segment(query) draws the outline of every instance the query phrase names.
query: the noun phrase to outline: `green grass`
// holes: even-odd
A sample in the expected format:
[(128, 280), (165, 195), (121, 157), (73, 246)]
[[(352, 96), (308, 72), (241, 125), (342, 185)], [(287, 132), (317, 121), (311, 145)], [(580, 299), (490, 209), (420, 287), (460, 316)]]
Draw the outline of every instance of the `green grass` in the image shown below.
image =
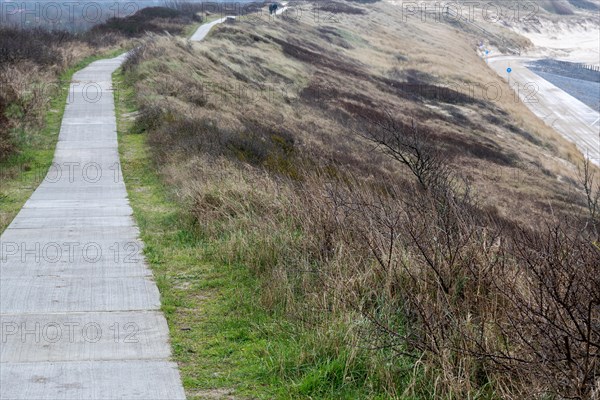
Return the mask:
[(96, 55), (85, 58), (64, 72), (59, 78), (56, 92), (51, 99), (44, 121), (43, 128), (30, 132), (19, 132), (18, 148), (15, 154), (0, 162), (0, 232), (3, 232), (13, 219), (33, 192), (43, 180), (52, 162), (55, 148), (65, 107), (71, 79), (74, 73), (97, 60), (117, 56), (123, 50), (116, 50)]

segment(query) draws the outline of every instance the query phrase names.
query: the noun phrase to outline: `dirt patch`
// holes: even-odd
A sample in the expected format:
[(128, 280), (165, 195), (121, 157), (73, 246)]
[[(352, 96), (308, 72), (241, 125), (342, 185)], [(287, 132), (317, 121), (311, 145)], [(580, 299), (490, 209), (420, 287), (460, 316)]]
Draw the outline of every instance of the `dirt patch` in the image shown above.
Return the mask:
[(213, 389), (201, 390), (191, 393), (193, 398), (211, 400), (234, 400), (238, 398), (233, 395), (235, 390), (231, 389), (219, 388), (221, 389)]

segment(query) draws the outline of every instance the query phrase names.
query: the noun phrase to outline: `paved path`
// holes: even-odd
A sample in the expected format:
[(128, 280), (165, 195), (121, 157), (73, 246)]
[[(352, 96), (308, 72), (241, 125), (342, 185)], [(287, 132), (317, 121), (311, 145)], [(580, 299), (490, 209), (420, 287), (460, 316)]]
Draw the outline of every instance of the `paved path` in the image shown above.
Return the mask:
[(577, 99), (552, 84), (530, 70), (524, 65), (535, 58), (509, 56), (489, 57), (489, 65), (501, 76), (506, 78), (509, 65), (512, 69), (510, 76), (512, 89), (517, 90), (522, 101), (538, 116), (565, 138), (576, 144), (580, 151), (594, 163), (600, 166), (600, 134), (599, 113)]
[[(190, 40), (195, 41), (199, 41), (203, 40), (212, 28), (216, 25), (224, 22), (229, 19), (236, 19), (236, 17), (232, 15), (228, 15), (230, 16), (225, 16), (209, 23), (204, 24), (200, 26), (196, 32), (191, 36)], [(282, 7), (276, 10), (275, 14), (280, 15), (288, 9), (287, 2), (286, 3), (282, 3)]]
[(199, 41), (203, 40), (212, 28), (216, 25), (224, 22), (228, 19), (235, 19), (235, 16), (225, 16), (209, 23), (204, 24), (200, 26), (196, 32), (191, 36), (190, 40), (195, 41)]
[(74, 75), (52, 166), (47, 176), (0, 238), (0, 399), (185, 399), (176, 363), (171, 362), (168, 325), (160, 310), (159, 292), (144, 259), (138, 230), (134, 221), (120, 170), (111, 75), (122, 63), (124, 56), (95, 62)]

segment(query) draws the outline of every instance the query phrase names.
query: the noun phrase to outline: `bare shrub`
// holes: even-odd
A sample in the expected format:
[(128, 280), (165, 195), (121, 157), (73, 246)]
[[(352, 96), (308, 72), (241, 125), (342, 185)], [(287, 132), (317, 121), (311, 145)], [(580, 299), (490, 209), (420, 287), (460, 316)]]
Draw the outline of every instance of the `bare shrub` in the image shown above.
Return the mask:
[(0, 59), (0, 65), (15, 64), (19, 62), (28, 61), (40, 65), (50, 67), (63, 64), (63, 53), (55, 49), (67, 43), (74, 40), (76, 36), (64, 31), (50, 31), (38, 28), (30, 30), (4, 27), (0, 29), (0, 49), (2, 49), (2, 56)]
[(581, 173), (581, 185), (584, 191), (589, 215), (589, 219), (588, 223), (597, 240), (600, 235), (599, 225), (600, 223), (600, 183), (595, 181), (595, 171), (589, 159), (585, 159), (583, 166), (583, 170)]
[(418, 127), (414, 120), (410, 125), (395, 119), (388, 113), (386, 118), (378, 120), (372, 119), (367, 119), (368, 127), (361, 135), (381, 147), (383, 151), (407, 167), (417, 179), (423, 189), (427, 189), (448, 180), (449, 172), (445, 166), (442, 154), (432, 140), (432, 131), (425, 127)]
[(530, 232), (522, 230), (512, 236), (509, 248), (515, 263), (514, 267), (503, 271), (497, 278), (497, 289), (506, 301), (503, 317), (499, 322), (502, 334), (513, 347), (498, 354), (501, 364), (517, 373), (529, 375), (533, 381), (541, 383), (552, 392), (567, 398), (591, 398), (599, 378), (600, 332), (600, 248), (582, 235), (581, 227), (573, 226), (572, 220), (570, 224), (561, 223), (551, 224), (542, 232)]
[(488, 338), (487, 325), (494, 320), (498, 311), (492, 291), (494, 273), (501, 262), (496, 256), (499, 237), (498, 232), (488, 227), (491, 221), (484, 213), (476, 213), (467, 191), (458, 197), (448, 191), (424, 190), (420, 185), (412, 188), (413, 198), (409, 200), (393, 185), (383, 193), (373, 195), (373, 188), (355, 188), (334, 192), (335, 204), (342, 214), (338, 219), (346, 247), (353, 250), (364, 248), (360, 270), (363, 274), (372, 274), (372, 278), (361, 284), (356, 301), (357, 308), (372, 324), (371, 332), (367, 337), (375, 347), (390, 347), (400, 354), (429, 354), (428, 358), (438, 371), (443, 371), (445, 390), (456, 395), (466, 395), (485, 385), (490, 379), (484, 356), (489, 350), (485, 342)]

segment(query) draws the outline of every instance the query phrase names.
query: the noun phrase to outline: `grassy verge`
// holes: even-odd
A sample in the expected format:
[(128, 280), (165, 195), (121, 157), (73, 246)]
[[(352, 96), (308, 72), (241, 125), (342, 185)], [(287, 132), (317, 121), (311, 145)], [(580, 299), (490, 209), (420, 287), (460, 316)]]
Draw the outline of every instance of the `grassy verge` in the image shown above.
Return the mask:
[(48, 110), (46, 114), (43, 128), (38, 131), (24, 133), (27, 139), (21, 141), (18, 152), (0, 163), (0, 232), (3, 232), (44, 178), (52, 162), (56, 143), (58, 139), (61, 123), (66, 104), (71, 79), (74, 73), (97, 60), (116, 56), (123, 51), (121, 49), (95, 55), (85, 58), (63, 73), (58, 80), (57, 91), (50, 101)]
[(270, 379), (264, 364), (259, 362), (265, 347), (266, 333), (255, 329), (267, 317), (256, 310), (239, 303), (239, 297), (252, 296), (252, 278), (242, 270), (226, 265), (216, 265), (206, 260), (210, 245), (203, 241), (192, 220), (172, 198), (167, 187), (163, 185), (152, 163), (144, 135), (130, 132), (134, 121), (129, 117), (134, 110), (132, 89), (118, 71), (113, 78), (122, 89), (117, 104), (120, 155), (126, 184), (136, 220), (140, 228), (145, 246), (145, 254), (156, 278), (162, 296), (162, 307), (170, 327), (174, 357), (180, 366), (183, 380), (188, 396), (201, 398), (210, 395), (210, 391), (234, 390), (238, 393), (262, 397), (272, 397), (273, 392), (264, 386)]

